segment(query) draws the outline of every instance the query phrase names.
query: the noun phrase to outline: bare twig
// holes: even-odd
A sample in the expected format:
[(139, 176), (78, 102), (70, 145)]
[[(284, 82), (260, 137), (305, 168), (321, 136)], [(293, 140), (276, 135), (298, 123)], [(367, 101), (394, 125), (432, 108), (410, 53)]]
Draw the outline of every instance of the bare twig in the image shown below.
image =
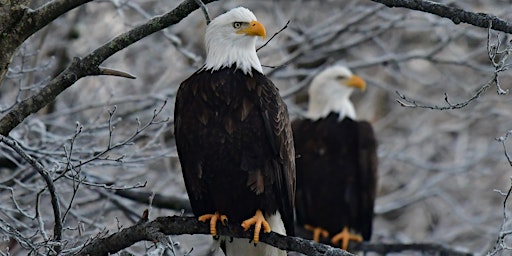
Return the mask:
[(485, 84), (480, 87), (473, 96), (468, 99), (454, 104), (450, 102), (446, 93), (445, 94), (444, 101), (446, 102), (446, 106), (433, 105), (420, 103), (417, 100), (411, 99), (398, 91), (394, 92), (401, 98), (396, 100), (402, 107), (417, 108), (423, 108), (435, 110), (450, 110), (464, 108), (473, 101), (477, 99), (493, 84), (495, 79), (493, 78)]
[[(46, 184), (51, 198), (51, 202), (53, 210), (54, 218), (54, 241), (60, 242), (62, 238), (62, 233), (63, 229), (61, 217), (60, 206), (55, 186), (51, 177), (47, 170), (36, 160), (29, 155), (18, 145), (16, 141), (7, 137), (0, 135), (0, 142), (4, 143), (10, 147), (15, 151), (37, 171), (43, 178)], [(53, 249), (58, 252), (60, 251), (60, 245), (56, 245)]]
[[(262, 45), (255, 50), (258, 51), (262, 48), (266, 46), (269, 42), (273, 40), (273, 38), (283, 31), (287, 28), (290, 22), (290, 20), (288, 20), (284, 26), (278, 31), (273, 34), (271, 38), (268, 39), (270, 40), (268, 40)], [(269, 66), (264, 66), (267, 67)]]
[[(507, 206), (508, 200), (512, 192), (512, 176), (510, 179), (510, 185), (508, 190), (505, 194), (501, 191), (497, 190), (495, 191), (501, 194), (500, 195), (504, 196), (503, 203), (503, 219), (499, 229), (498, 236), (494, 245), (492, 249), (488, 251), (486, 255), (490, 256), (497, 255), (503, 255), (501, 254), (497, 254), (504, 250), (512, 250), (512, 248), (507, 248), (505, 238), (506, 240), (507, 236), (512, 235), (512, 231), (506, 231), (505, 226), (508, 221), (507, 210)], [(510, 165), (511, 163), (510, 158), (505, 147), (505, 153)], [(508, 131), (506, 137), (510, 134)], [(500, 142), (504, 143), (505, 139)]]
[(205, 4), (204, 4), (202, 0), (195, 0), (195, 1), (198, 5), (202, 11), (205, 17), (206, 23), (206, 25), (209, 25), (211, 21), (210, 16), (208, 10), (208, 9)]
[(114, 193), (125, 198), (127, 198), (139, 203), (144, 204), (151, 204), (153, 206), (160, 208), (173, 209), (179, 211), (183, 210), (188, 213), (192, 212), (189, 200), (186, 197), (184, 198), (176, 196), (165, 196), (160, 194), (156, 194), (152, 192), (144, 191), (119, 190), (115, 190)]
[(417, 108), (424, 108), (436, 110), (450, 110), (463, 108), (472, 102), (481, 97), (483, 93), (487, 91), (492, 85), (496, 85), (498, 95), (504, 95), (508, 93), (508, 89), (506, 90), (502, 89), (499, 83), (499, 74), (508, 69), (509, 65), (507, 61), (510, 54), (512, 54), (512, 43), (509, 43), (502, 51), (500, 48), (500, 42), (499, 37), (495, 44), (491, 44), (491, 28), (490, 24), (488, 28), (487, 49), (488, 56), (495, 70), (494, 70), (492, 78), (486, 83), (480, 86), (471, 97), (463, 101), (456, 103), (451, 103), (447, 93), (444, 93), (445, 106), (426, 104), (420, 103), (416, 100), (412, 99), (397, 91), (395, 93), (401, 98), (396, 100), (402, 107)]
[(104, 68), (100, 67), (99, 70), (100, 75), (115, 76), (127, 78), (132, 79), (136, 79), (136, 77), (128, 73), (122, 71), (106, 68)]

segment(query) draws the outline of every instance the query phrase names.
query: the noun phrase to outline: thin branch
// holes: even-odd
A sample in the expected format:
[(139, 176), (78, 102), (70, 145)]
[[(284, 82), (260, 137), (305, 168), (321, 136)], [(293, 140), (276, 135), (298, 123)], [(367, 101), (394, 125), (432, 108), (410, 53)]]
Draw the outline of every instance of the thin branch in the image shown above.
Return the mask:
[(496, 85), (498, 95), (504, 95), (508, 93), (508, 89), (506, 90), (502, 89), (499, 82), (499, 74), (508, 69), (509, 65), (507, 62), (509, 55), (512, 54), (512, 43), (509, 43), (502, 51), (500, 48), (500, 41), (498, 37), (496, 44), (491, 44), (491, 24), (488, 25), (487, 47), (487, 51), (489, 59), (495, 70), (494, 70), (492, 78), (486, 83), (480, 86), (476, 92), (468, 99), (457, 103), (451, 103), (447, 93), (444, 93), (445, 106), (434, 105), (418, 103), (415, 99), (411, 99), (396, 90), (396, 94), (401, 98), (396, 100), (402, 107), (417, 108), (424, 108), (436, 110), (450, 110), (463, 108), (480, 97), (488, 89), (493, 85)]
[(488, 28), (489, 24), (493, 24), (491, 29), (507, 33), (512, 34), (512, 24), (491, 14), (470, 12), (459, 8), (431, 1), (423, 0), (371, 0), (383, 4), (391, 8), (394, 7), (401, 7), (429, 13), (452, 20), (455, 24), (464, 23), (470, 24), (482, 28)]
[(203, 4), (202, 0), (195, 0), (195, 1), (199, 6), (203, 13), (205, 17), (206, 23), (206, 25), (209, 25), (211, 21), (210, 16), (208, 10), (208, 9), (204, 3)]
[[(498, 191), (500, 195), (504, 196), (503, 205), (503, 220), (500, 226), (499, 232), (493, 247), (486, 255), (495, 255), (501, 251), (504, 250), (509, 250), (509, 248), (506, 248), (505, 242), (506, 236), (510, 235), (512, 233), (509, 231), (505, 231), (505, 225), (506, 225), (508, 221), (507, 210), (507, 203), (509, 198), (512, 193), (512, 177), (510, 177), (510, 185), (508, 191), (505, 193)], [(511, 163), (510, 158), (506, 149), (505, 147), (505, 153), (509, 162), (509, 164)], [(503, 139), (505, 140), (499, 141), (503, 144), (506, 139)], [(507, 138), (510, 133), (510, 131), (506, 134)]]
[(105, 75), (122, 77), (132, 79), (136, 79), (136, 77), (126, 72), (121, 71), (107, 68), (105, 68), (99, 67), (100, 75)]
[(435, 110), (450, 110), (464, 108), (473, 101), (477, 99), (489, 88), (494, 84), (495, 79), (494, 77), (489, 81), (483, 85), (468, 99), (454, 104), (450, 102), (447, 93), (445, 93), (444, 101), (446, 102), (446, 106), (433, 105), (420, 103), (415, 100), (408, 97), (398, 91), (394, 92), (401, 98), (396, 100), (402, 107), (417, 108), (423, 108)]
[[(54, 241), (60, 242), (62, 238), (62, 233), (63, 227), (61, 219), (60, 205), (57, 196), (55, 187), (52, 179), (47, 171), (40, 163), (25, 152), (18, 144), (15, 140), (8, 138), (4, 136), (0, 135), (0, 142), (3, 142), (14, 150), (26, 161), (42, 176), (46, 184), (51, 198), (51, 202), (53, 210), (54, 216)], [(60, 246), (56, 245), (54, 249), (58, 252), (60, 250)]]
[(255, 50), (258, 51), (262, 48), (266, 46), (269, 42), (273, 40), (273, 38), (279, 34), (287, 28), (290, 23), (290, 21), (289, 19), (286, 23), (280, 30), (273, 34), (273, 36), (262, 45)]
[(31, 31), (27, 34), (26, 38), (39, 30), (57, 18), (73, 9), (86, 3), (91, 2), (91, 0), (53, 0), (33, 11), (28, 12), (24, 22), (25, 22), (24, 26), (22, 31)]
[(166, 196), (159, 194), (154, 194), (153, 192), (143, 191), (134, 191), (125, 189), (127, 190), (117, 190), (111, 191), (114, 193), (125, 198), (132, 200), (139, 203), (147, 205), (151, 203), (152, 206), (160, 208), (177, 210), (178, 211), (184, 210), (185, 212), (192, 213), (192, 210), (188, 199), (176, 196)]

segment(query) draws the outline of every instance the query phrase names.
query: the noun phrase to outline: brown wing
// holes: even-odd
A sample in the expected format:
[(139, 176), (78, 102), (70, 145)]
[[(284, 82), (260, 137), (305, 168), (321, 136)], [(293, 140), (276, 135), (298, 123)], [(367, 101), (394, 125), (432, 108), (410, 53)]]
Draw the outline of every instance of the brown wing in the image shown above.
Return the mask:
[(280, 200), (280, 210), (285, 226), (288, 235), (294, 235), (293, 216), (295, 197), (296, 178), (295, 165), (295, 154), (292, 130), (286, 105), (280, 96), (278, 90), (269, 79), (265, 78), (267, 85), (263, 91), (261, 105), (263, 117), (266, 125), (266, 131), (273, 149), (277, 157), (279, 166), (277, 172), (270, 170), (267, 172), (276, 175), (276, 187)]
[(361, 185), (362, 188), (360, 193), (361, 201), (361, 215), (358, 221), (358, 225), (361, 229), (362, 234), (365, 240), (369, 240), (372, 233), (372, 226), (374, 214), (374, 206), (377, 190), (377, 184), (378, 178), (377, 169), (378, 165), (377, 148), (377, 144), (374, 132), (371, 124), (365, 121), (358, 121), (359, 145), (359, 162), (362, 182)]

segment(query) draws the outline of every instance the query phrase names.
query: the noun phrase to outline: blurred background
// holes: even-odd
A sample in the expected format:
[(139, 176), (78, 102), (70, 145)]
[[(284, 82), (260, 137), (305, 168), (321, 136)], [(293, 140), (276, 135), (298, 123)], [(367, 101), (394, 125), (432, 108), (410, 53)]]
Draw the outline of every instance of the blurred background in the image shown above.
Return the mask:
[[(343, 63), (367, 81), (367, 90), (352, 95), (359, 119), (370, 120), (378, 137), (379, 185), (372, 242), (405, 243), (439, 243), (455, 249), (486, 255), (494, 246), (501, 231), (511, 230), (506, 216), (511, 207), (503, 202), (511, 183), (512, 170), (506, 151), (512, 144), (506, 135), (512, 128), (512, 101), (509, 93), (500, 95), (500, 90), (508, 91), (512, 86), (512, 72), (498, 72), (499, 87), (493, 82), (497, 68), (508, 66), (506, 58), (510, 52), (510, 35), (450, 21), (433, 15), (401, 8), (392, 8), (367, 0), (327, 1), (216, 1), (207, 5), (212, 18), (236, 6), (247, 6), (267, 28), (267, 39), (290, 23), (258, 52), (266, 74), (273, 80), (288, 104), (293, 119), (302, 116), (307, 102), (306, 89), (313, 76), (324, 68), (335, 63)], [(174, 97), (179, 84), (203, 64), (205, 57), (203, 38), (206, 25), (203, 13), (198, 9), (178, 24), (147, 37), (109, 58), (102, 66), (127, 72), (136, 76), (135, 80), (104, 76), (87, 77), (78, 81), (37, 114), (32, 115), (9, 134), (23, 149), (47, 168), (54, 178), (65, 220), (63, 237), (67, 242), (64, 248), (71, 252), (92, 237), (133, 225), (140, 217), (144, 209), (150, 209), (150, 217), (184, 214), (187, 198), (174, 144), (173, 129)], [(67, 13), (31, 37), (18, 50), (6, 78), (0, 82), (0, 114), (5, 114), (14, 104), (38, 91), (69, 64), (73, 57), (83, 57), (116, 36), (176, 7), (181, 1), (123, 0), (90, 2)], [(45, 253), (45, 237), (51, 236), (53, 216), (44, 182), (34, 170), (5, 144), (0, 144), (0, 252), (4, 255), (25, 255), (31, 251)], [(468, 11), (494, 14), (504, 20), (512, 20), (512, 2), (501, 0), (474, 0), (470, 1), (439, 1)], [(184, 235), (171, 238), (176, 244), (172, 255), (206, 255), (212, 239), (205, 235)], [(136, 244), (124, 251), (136, 255), (151, 255), (160, 249), (149, 242)], [(150, 194), (178, 202), (174, 205), (147, 203)], [(487, 50), (496, 48), (504, 52), (493, 57), (495, 62), (503, 61), (502, 66), (493, 65)], [(440, 109), (466, 102), (466, 107), (446, 110)], [(23, 238), (35, 245), (32, 249), (19, 244)], [(32, 1), (34, 9), (46, 1)], [(505, 251), (489, 255), (510, 255), (511, 251)], [(412, 251), (400, 255), (415, 255)], [(15, 228), (17, 233), (6, 232)]]

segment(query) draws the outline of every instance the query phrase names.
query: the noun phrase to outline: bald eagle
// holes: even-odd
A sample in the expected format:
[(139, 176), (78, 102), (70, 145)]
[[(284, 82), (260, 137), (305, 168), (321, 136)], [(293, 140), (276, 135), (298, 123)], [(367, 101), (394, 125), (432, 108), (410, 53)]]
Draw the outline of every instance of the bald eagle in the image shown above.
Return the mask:
[(228, 255), (286, 255), (286, 252), (264, 244), (258, 244), (260, 230), (267, 232), (273, 231), (285, 235), (294, 235), (293, 217), (295, 186), (295, 157), (291, 127), (286, 106), (273, 83), (263, 74), (261, 65), (256, 53), (255, 46), (257, 37), (265, 37), (266, 33), (264, 27), (250, 10), (239, 6), (217, 17), (208, 25), (205, 36), (207, 55), (205, 65), (180, 84), (176, 97), (175, 110), (175, 135), (178, 153), (186, 187), (194, 214), (202, 221), (209, 221), (212, 236), (217, 237), (217, 222), (239, 223), (247, 230), (254, 225), (253, 245), (246, 239), (235, 239), (231, 241), (221, 237), (223, 251)]
[(365, 90), (366, 83), (344, 66), (332, 66), (319, 73), (313, 80), (309, 88), (309, 104), (305, 120), (295, 120), (292, 124), (294, 135), (295, 147), (298, 157), (296, 161), (297, 169), (297, 190), (296, 207), (298, 224), (313, 232), (312, 236), (315, 241), (323, 241), (346, 250), (350, 240), (362, 241), (370, 239), (372, 231), (373, 210), (376, 193), (377, 173), (376, 139), (371, 124), (365, 121), (356, 121), (356, 114), (355, 109), (349, 98), (354, 89)]

